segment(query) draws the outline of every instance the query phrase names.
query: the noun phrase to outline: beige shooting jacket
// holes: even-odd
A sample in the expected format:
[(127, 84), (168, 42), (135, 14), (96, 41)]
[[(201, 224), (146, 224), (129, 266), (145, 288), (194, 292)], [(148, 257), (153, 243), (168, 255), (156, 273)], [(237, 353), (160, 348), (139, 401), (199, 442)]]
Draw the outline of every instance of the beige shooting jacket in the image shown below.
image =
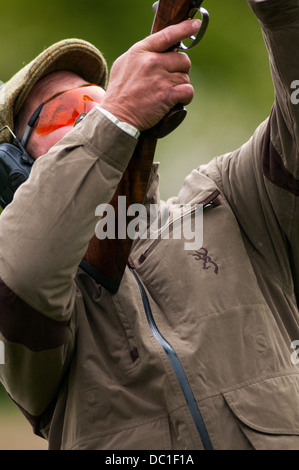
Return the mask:
[[(184, 250), (185, 239), (144, 239), (135, 241), (131, 257), (134, 267), (126, 269), (119, 291), (112, 295), (79, 265), (96, 225), (95, 209), (99, 204), (109, 202), (136, 146), (136, 140), (121, 130), (95, 109), (57, 145), (35, 163), (29, 180), (19, 188), (12, 203), (4, 210), (0, 218), (0, 340), (5, 344), (5, 364), (0, 366), (0, 377), (7, 391), (31, 422), (36, 433), (48, 439), (51, 449), (299, 449), (299, 366), (294, 345), (299, 339), (297, 298), (299, 293), (299, 147), (299, 106), (291, 101), (291, 83), (299, 78), (299, 5), (297, 0), (249, 0), (250, 5), (260, 21), (269, 52), (275, 90), (275, 103), (269, 119), (262, 123), (249, 141), (236, 151), (216, 158), (209, 164), (194, 171), (187, 177), (179, 194), (167, 204), (203, 204), (203, 243), (197, 250)], [(147, 204), (159, 203), (157, 169), (153, 166)]]

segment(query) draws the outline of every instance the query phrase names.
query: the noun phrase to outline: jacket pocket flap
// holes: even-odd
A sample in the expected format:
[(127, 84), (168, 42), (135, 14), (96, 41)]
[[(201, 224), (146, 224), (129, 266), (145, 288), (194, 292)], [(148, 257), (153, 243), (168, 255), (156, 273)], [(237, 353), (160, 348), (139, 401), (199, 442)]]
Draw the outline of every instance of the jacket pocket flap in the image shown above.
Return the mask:
[(299, 434), (299, 375), (294, 374), (270, 378), (253, 383), (240, 388), (222, 393), (233, 414), (244, 424), (252, 429), (263, 433), (272, 434)]

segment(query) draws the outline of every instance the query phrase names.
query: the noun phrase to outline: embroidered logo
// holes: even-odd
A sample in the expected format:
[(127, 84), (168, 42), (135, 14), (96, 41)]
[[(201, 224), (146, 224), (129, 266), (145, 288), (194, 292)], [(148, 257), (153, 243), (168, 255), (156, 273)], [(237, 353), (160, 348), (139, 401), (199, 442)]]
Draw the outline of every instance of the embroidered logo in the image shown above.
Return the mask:
[(219, 269), (217, 264), (212, 260), (210, 256), (208, 256), (208, 250), (204, 248), (199, 249), (201, 250), (197, 250), (191, 255), (198, 261), (202, 261), (202, 268), (206, 270), (207, 269), (213, 268), (215, 274), (218, 274)]

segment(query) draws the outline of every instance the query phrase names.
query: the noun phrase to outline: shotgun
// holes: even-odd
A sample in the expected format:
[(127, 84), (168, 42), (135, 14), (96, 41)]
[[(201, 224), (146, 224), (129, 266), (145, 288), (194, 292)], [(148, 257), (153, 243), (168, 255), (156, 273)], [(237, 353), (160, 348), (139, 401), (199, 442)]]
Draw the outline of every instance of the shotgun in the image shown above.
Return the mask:
[[(135, 151), (110, 203), (113, 207), (115, 212), (115, 233), (118, 234), (118, 196), (125, 196), (126, 208), (135, 203), (144, 204), (147, 187), (158, 139), (163, 138), (179, 126), (186, 116), (186, 109), (181, 105), (177, 105), (154, 127), (140, 134)], [(81, 263), (82, 268), (91, 273), (103, 287), (113, 293), (117, 293), (128, 260), (133, 241), (127, 236), (123, 239), (111, 238), (99, 239), (94, 235)], [(190, 38), (192, 44), (188, 46), (183, 43), (175, 45), (173, 49), (189, 50), (198, 44), (206, 32), (209, 20), (209, 14), (201, 5), (204, 0), (160, 0), (153, 5), (155, 15), (151, 35), (167, 27), (193, 17), (199, 11), (202, 18), (202, 24), (198, 36)], [(126, 221), (127, 227), (131, 218), (126, 214)]]

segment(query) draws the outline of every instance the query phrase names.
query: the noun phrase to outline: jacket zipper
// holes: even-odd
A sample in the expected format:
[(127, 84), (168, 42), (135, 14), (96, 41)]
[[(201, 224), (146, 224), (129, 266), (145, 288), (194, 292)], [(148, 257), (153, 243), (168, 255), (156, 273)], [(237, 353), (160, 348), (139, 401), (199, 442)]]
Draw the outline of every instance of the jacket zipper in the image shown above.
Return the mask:
[(137, 282), (141, 295), (144, 308), (149, 326), (155, 338), (165, 351), (182, 390), (190, 412), (205, 450), (214, 450), (208, 433), (202, 416), (197, 404), (188, 380), (181, 363), (175, 351), (162, 335), (158, 329), (153, 316), (147, 294), (143, 285), (136, 272), (133, 264), (130, 259), (129, 268)]
[[(142, 254), (139, 260), (140, 262), (144, 262), (149, 252), (158, 241), (161, 240), (161, 237), (164, 232), (175, 225), (176, 222), (181, 219), (181, 216), (177, 216), (162, 227), (158, 230), (159, 236), (160, 237), (155, 237), (152, 242)], [(209, 207), (214, 207), (215, 201), (221, 192), (219, 190), (215, 190), (215, 191), (203, 201), (199, 203), (198, 203), (183, 214), (183, 217), (190, 215), (196, 211), (198, 205), (202, 205), (203, 206), (203, 210), (207, 209)]]

